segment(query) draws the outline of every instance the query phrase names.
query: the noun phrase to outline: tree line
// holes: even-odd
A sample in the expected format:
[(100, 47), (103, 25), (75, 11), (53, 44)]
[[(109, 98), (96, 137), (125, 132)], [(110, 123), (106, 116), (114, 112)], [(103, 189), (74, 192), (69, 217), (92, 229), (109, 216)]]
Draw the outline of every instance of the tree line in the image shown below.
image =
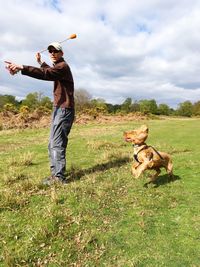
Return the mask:
[[(114, 104), (108, 103), (103, 99), (99, 98), (94, 100), (88, 91), (84, 89), (76, 89), (75, 92), (75, 97), (76, 111), (79, 113), (87, 113), (97, 117), (100, 114), (124, 114), (136, 112), (140, 112), (143, 114), (166, 115), (167, 116), (187, 116), (185, 117), (200, 116), (200, 101), (193, 103), (189, 101), (185, 101), (179, 104), (176, 109), (171, 108), (166, 103), (157, 104), (155, 99), (144, 99), (136, 101), (129, 97), (124, 100), (121, 104)], [(28, 94), (22, 101), (18, 101), (15, 96), (11, 95), (0, 95), (0, 111), (3, 112), (8, 111), (16, 114), (22, 112), (26, 111), (31, 112), (35, 110), (40, 110), (41, 112), (50, 113), (53, 105), (51, 99), (41, 93), (35, 92)]]

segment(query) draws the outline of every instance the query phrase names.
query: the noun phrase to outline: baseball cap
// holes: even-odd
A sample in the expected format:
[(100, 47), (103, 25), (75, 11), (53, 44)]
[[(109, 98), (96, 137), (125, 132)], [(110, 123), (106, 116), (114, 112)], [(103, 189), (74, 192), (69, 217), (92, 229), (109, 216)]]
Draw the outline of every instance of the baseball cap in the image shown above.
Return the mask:
[(59, 51), (63, 51), (63, 50), (59, 42), (53, 42), (49, 44), (47, 49), (48, 49), (49, 51), (50, 47), (54, 47), (55, 49)]

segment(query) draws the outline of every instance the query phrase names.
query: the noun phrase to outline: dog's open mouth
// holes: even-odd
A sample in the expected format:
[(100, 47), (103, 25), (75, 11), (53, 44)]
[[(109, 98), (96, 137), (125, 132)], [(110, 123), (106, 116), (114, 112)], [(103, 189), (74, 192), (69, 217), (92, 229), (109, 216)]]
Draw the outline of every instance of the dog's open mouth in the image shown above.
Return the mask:
[(133, 140), (129, 137), (125, 137), (125, 141), (127, 142), (131, 142)]

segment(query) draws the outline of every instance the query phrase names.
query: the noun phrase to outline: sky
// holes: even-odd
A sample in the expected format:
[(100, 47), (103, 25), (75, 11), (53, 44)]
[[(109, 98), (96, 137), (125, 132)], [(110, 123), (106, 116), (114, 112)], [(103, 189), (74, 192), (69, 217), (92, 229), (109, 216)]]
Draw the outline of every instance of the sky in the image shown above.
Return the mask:
[[(120, 104), (129, 96), (134, 102), (143, 99), (155, 99), (158, 104), (164, 103), (175, 109), (180, 103), (188, 100), (194, 103), (200, 100), (200, 0), (194, 0), (97, 0), (7, 0), (1, 5), (0, 14), (0, 94), (12, 94), (18, 99), (23, 99), (28, 93), (39, 92), (52, 98), (53, 82), (38, 80), (19, 74), (12, 76), (6, 71), (4, 61), (6, 60), (25, 65), (38, 66), (35, 57), (36, 52), (46, 48), (50, 42), (65, 40), (70, 34), (77, 33), (77, 39), (70, 40), (62, 44), (64, 52), (64, 57), (70, 67), (73, 74), (76, 89), (83, 89), (88, 91), (93, 98), (103, 98), (107, 103)], [(50, 65), (48, 52), (44, 52), (41, 59)]]

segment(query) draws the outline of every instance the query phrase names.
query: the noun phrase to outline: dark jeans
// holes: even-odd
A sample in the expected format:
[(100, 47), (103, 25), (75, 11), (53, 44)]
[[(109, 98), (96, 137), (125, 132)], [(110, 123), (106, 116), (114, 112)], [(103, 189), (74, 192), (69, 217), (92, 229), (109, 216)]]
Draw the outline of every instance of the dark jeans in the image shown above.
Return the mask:
[(68, 108), (62, 108), (54, 107), (54, 109), (52, 115), (51, 127), (49, 144), (48, 147), (50, 162), (51, 175), (54, 176), (64, 179), (65, 178), (66, 164), (66, 150), (68, 142), (68, 136), (70, 132), (74, 119), (74, 113), (75, 115), (74, 109)]

